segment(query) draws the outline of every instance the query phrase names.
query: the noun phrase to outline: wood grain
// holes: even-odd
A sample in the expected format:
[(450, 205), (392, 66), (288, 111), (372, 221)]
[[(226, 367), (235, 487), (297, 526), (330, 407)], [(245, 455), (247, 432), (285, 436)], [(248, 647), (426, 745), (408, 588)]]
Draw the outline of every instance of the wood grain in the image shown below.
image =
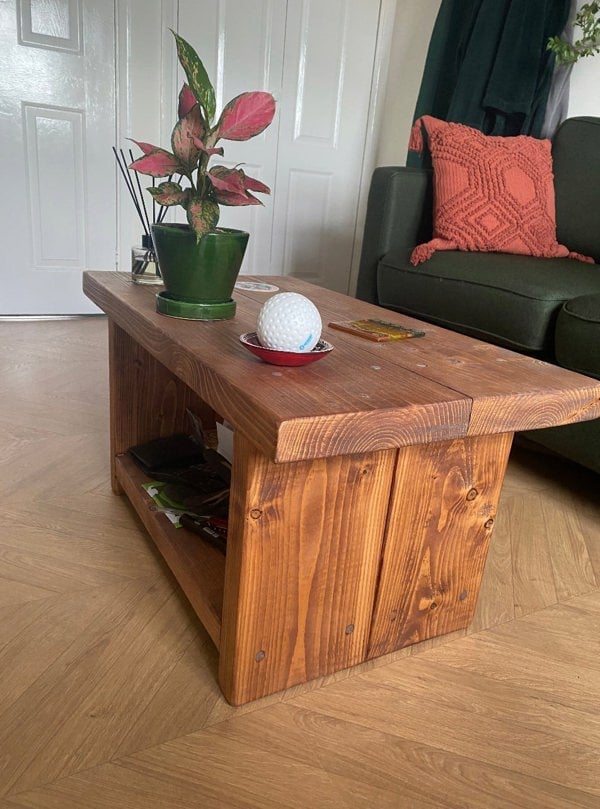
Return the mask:
[(220, 664), (220, 683), (227, 697), (234, 705), (355, 664), (365, 659), (395, 453), (391, 451), (280, 465), (260, 455), (242, 435), (236, 432), (232, 483), (231, 530), (234, 539), (228, 548)]
[[(541, 427), (592, 419), (600, 416), (600, 388), (596, 380), (510, 350), (373, 306), (327, 290), (319, 290), (313, 294), (324, 319), (354, 319), (358, 317), (377, 317), (401, 323), (411, 328), (425, 330), (426, 338), (380, 344), (371, 348), (379, 359), (412, 371), (468, 396), (474, 401), (469, 434), (495, 433), (526, 429), (531, 422)], [(356, 352), (364, 350), (366, 341), (326, 328), (326, 339)], [(297, 279), (285, 278), (285, 288), (309, 295), (306, 286)]]
[[(236, 292), (238, 306), (236, 319), (214, 323), (179, 321), (155, 313), (153, 296), (117, 273), (85, 273), (84, 284), (85, 293), (108, 313), (119, 327), (129, 332), (147, 351), (175, 374), (267, 455), (281, 462), (382, 449), (477, 434), (491, 434), (600, 417), (600, 382), (440, 328), (402, 317), (407, 325), (426, 328), (426, 337), (381, 345), (325, 328), (324, 335), (336, 348), (324, 361), (302, 368), (275, 369), (250, 355), (238, 341), (240, 332), (254, 330), (258, 310), (265, 297), (259, 293)], [(390, 317), (389, 311), (288, 278), (270, 278), (283, 290), (299, 291), (315, 298), (324, 320), (358, 317)]]
[[(261, 298), (254, 292), (240, 298), (237, 322), (193, 323), (156, 315), (153, 299), (116, 274), (85, 273), (85, 292), (109, 313), (112, 488), (124, 488), (217, 646), (225, 638), (220, 659), (220, 681), (229, 700), (236, 705), (407, 646), (466, 628), (473, 617), (514, 427), (555, 423), (589, 417), (599, 401), (600, 386), (592, 381), (437, 328), (394, 353), (394, 344), (374, 344), (343, 333), (341, 349), (327, 366), (280, 370), (239, 357), (240, 343), (233, 340), (235, 329), (254, 321)], [(229, 553), (223, 574), (187, 535), (168, 531), (142, 500), (139, 475), (121, 454), (134, 443), (184, 430), (187, 406), (213, 417), (213, 407), (235, 428), (236, 457), (231, 499)], [(362, 303), (325, 291), (319, 304), (326, 321), (340, 308), (356, 318)], [(284, 287), (316, 295), (317, 288), (286, 279), (274, 279)], [(373, 491), (356, 483), (375, 467), (381, 472)], [(325, 518), (330, 502), (341, 502), (333, 525)], [(389, 463), (397, 456), (393, 480), (377, 453)], [(211, 581), (215, 575), (224, 580), (223, 591)], [(350, 487), (352, 497), (341, 496)]]
[(405, 448), (399, 451), (382, 559), (380, 579), (369, 645), (369, 657), (375, 657), (418, 642), (469, 626), (475, 609), (511, 441), (510, 433), (496, 436), (437, 443), (423, 447)]
[[(397, 387), (391, 391), (384, 366), (372, 367), (376, 358), (339, 352), (327, 358), (330, 380), (325, 397), (322, 376), (312, 365), (304, 368), (273, 368), (250, 355), (239, 342), (239, 332), (253, 328), (255, 318), (240, 305), (235, 320), (212, 323), (201, 323), (168, 318), (155, 312), (153, 299), (116, 273), (84, 273), (85, 292), (109, 314), (119, 328), (128, 334), (163, 366), (172, 369), (173, 373), (235, 428), (241, 430), (267, 455), (281, 461), (308, 459), (323, 453), (355, 452), (396, 446), (399, 440), (411, 442), (464, 434), (468, 423), (469, 402), (467, 398), (409, 370), (397, 369)], [(359, 414), (352, 428), (345, 432), (346, 444), (328, 450), (328, 437), (338, 431), (339, 413)], [(309, 436), (315, 442), (290, 442), (279, 447), (279, 432), (284, 424), (292, 433), (296, 426), (303, 430), (309, 421), (313, 426)], [(402, 414), (402, 427), (386, 416), (382, 426), (382, 410)], [(364, 372), (374, 378), (367, 390), (356, 380)], [(128, 374), (127, 378), (135, 378), (135, 358)], [(127, 348), (124, 356), (132, 355)]]
[(188, 408), (208, 426), (214, 425), (214, 412), (172, 372), (155, 359), (124, 330), (110, 321), (109, 326), (110, 421), (110, 442), (113, 488), (118, 493), (119, 483), (114, 466), (116, 457), (125, 452), (131, 447), (155, 438), (181, 433), (191, 434), (192, 426), (187, 412)]

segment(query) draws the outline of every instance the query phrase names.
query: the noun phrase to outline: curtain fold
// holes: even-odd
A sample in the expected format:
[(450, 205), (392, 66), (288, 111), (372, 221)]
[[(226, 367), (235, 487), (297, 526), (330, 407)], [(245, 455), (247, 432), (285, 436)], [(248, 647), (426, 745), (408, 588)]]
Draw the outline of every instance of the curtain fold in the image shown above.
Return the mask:
[[(524, 134), (541, 137), (554, 66), (554, 55), (545, 48), (548, 38), (563, 31), (569, 14), (571, 0), (442, 0), (430, 42), (421, 86), (413, 119), (427, 114), (444, 120), (466, 124), (487, 134), (506, 136)], [(421, 165), (418, 155), (409, 152), (408, 165)]]

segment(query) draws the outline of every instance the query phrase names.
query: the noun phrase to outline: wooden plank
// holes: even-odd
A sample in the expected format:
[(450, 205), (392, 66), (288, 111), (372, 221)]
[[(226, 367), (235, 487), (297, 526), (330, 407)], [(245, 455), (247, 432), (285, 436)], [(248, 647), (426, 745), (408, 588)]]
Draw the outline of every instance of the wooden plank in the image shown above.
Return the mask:
[[(334, 292), (319, 289), (313, 296), (325, 322), (332, 319), (345, 320), (361, 317), (377, 317), (400, 323), (411, 328), (426, 330), (426, 337), (376, 345), (380, 361), (415, 371), (431, 380), (470, 397), (474, 403), (468, 434), (473, 435), (547, 427), (600, 417), (600, 383), (596, 380), (543, 361), (378, 307), (360, 302)], [(325, 329), (325, 338), (337, 345), (359, 351), (364, 349), (365, 340)], [(286, 288), (310, 295), (303, 283), (295, 279), (286, 280)]]
[[(368, 763), (362, 777), (374, 783), (396, 782), (418, 787), (427, 782), (427, 795), (441, 807), (462, 807), (508, 809), (579, 809), (597, 807), (600, 790), (597, 762), (599, 740), (597, 718), (592, 709), (587, 712), (571, 711), (548, 700), (535, 685), (499, 682), (500, 678), (484, 677), (461, 670), (460, 651), (476, 644), (475, 637), (436, 649), (425, 656), (407, 659), (402, 666), (381, 666), (356, 681), (337, 684), (286, 703), (286, 707), (299, 706), (321, 715), (321, 723), (304, 721), (302, 726), (313, 727), (316, 734), (334, 731), (336, 739), (345, 743), (329, 750), (328, 766), (337, 755), (338, 773), (348, 772), (359, 765), (363, 751)], [(491, 648), (496, 666), (517, 680), (521, 655), (511, 660), (511, 646), (499, 644), (498, 650)], [(430, 771), (412, 772), (411, 762), (403, 767), (402, 750), (405, 739), (412, 742), (413, 761), (426, 761)], [(553, 670), (552, 661), (528, 651), (527, 668), (539, 668), (542, 680)], [(438, 656), (447, 650), (456, 656), (456, 671), (438, 661)], [(355, 738), (357, 724), (362, 725), (362, 745), (348, 747), (344, 740)], [(406, 803), (386, 804), (388, 808), (421, 806), (409, 799)], [(420, 745), (434, 745), (436, 753), (429, 755)], [(480, 660), (485, 657), (487, 644), (480, 644)], [(473, 762), (477, 762), (477, 772), (469, 772)], [(595, 691), (592, 677), (585, 677)], [(489, 632), (483, 638), (491, 641)]]
[[(335, 344), (335, 351), (321, 362), (302, 369), (277, 369), (260, 362), (239, 344), (239, 333), (255, 328), (256, 316), (265, 297), (263, 293), (236, 292), (238, 311), (234, 320), (211, 323), (183, 321), (159, 315), (154, 311), (154, 297), (118, 273), (85, 273), (84, 291), (165, 366), (171, 367), (196, 392), (202, 391), (209, 404), (235, 426), (243, 430), (261, 451), (282, 461), (316, 457), (334, 433), (338, 441), (337, 451), (354, 452), (452, 438), (459, 434), (488, 434), (589, 419), (600, 415), (600, 382), (429, 324), (398, 316), (406, 325), (425, 327), (427, 337), (387, 344), (377, 344), (325, 328), (324, 336)], [(328, 319), (377, 316), (391, 318), (396, 317), (381, 308), (286, 277), (264, 277), (286, 290), (300, 291), (315, 300), (326, 323)], [(307, 428), (309, 441), (288, 442), (296, 427)], [(341, 419), (356, 420), (344, 433), (345, 442), (338, 437)], [(386, 429), (380, 430), (379, 411), (387, 413)], [(289, 455), (302, 449), (305, 455)]]
[[(544, 514), (545, 535), (550, 536), (550, 526), (554, 526), (562, 540), (552, 548), (552, 566), (558, 601), (567, 601), (575, 596), (590, 591), (596, 587), (596, 579), (588, 552), (584, 534), (579, 521), (573, 521), (566, 516), (563, 503), (555, 501), (549, 505)], [(597, 524), (597, 535), (600, 534), (600, 526)]]
[[(459, 438), (465, 434), (465, 423), (468, 419), (467, 399), (455, 400), (444, 403), (440, 402), (427, 406), (404, 407), (400, 416), (397, 408), (357, 414), (341, 414), (324, 418), (284, 421), (280, 426), (274, 460), (280, 462), (304, 458), (336, 456), (439, 441), (450, 438)], [(354, 372), (366, 380), (368, 371), (363, 370), (357, 361)]]
[(399, 450), (384, 547), (382, 565), (369, 645), (368, 657), (375, 657), (417, 642), (466, 627), (473, 617), (512, 437), (509, 433), (491, 437), (480, 437)]
[[(313, 457), (394, 447), (399, 444), (442, 439), (465, 434), (472, 402), (468, 397), (440, 385), (415, 372), (381, 363), (377, 354), (334, 352), (320, 363), (302, 368), (284, 368), (267, 365), (248, 353), (239, 342), (239, 333), (254, 326), (255, 316), (240, 305), (235, 320), (206, 323), (168, 318), (155, 312), (153, 299), (118, 273), (85, 273), (85, 292), (126, 332), (209, 404), (231, 424), (245, 433), (262, 452), (281, 461), (301, 460)], [(293, 442), (288, 439), (297, 427), (308, 431), (307, 440)], [(353, 421), (349, 428), (339, 432), (339, 421), (344, 418)], [(333, 433), (336, 437), (335, 449), (327, 448)], [(390, 413), (382, 423), (381, 411)], [(317, 370), (327, 362), (326, 372)]]
[(219, 674), (221, 687), (227, 699), (236, 705), (361, 662), (365, 658), (395, 452), (389, 451), (277, 466), (262, 455), (241, 435), (236, 433), (232, 484), (231, 529), (232, 541), (228, 545)]
[(109, 320), (110, 433), (111, 461), (113, 488), (117, 494), (121, 490), (115, 472), (115, 457), (133, 446), (155, 438), (181, 433), (191, 433), (192, 426), (186, 411), (190, 410), (207, 424), (214, 424), (214, 413), (197, 395), (186, 386), (169, 370), (154, 358), (125, 331)]

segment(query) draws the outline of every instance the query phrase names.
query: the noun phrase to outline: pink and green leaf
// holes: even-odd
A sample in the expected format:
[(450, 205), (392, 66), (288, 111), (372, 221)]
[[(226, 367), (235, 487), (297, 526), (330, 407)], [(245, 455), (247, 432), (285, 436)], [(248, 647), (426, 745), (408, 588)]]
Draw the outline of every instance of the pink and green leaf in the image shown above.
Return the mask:
[(181, 166), (176, 156), (162, 149), (158, 148), (148, 154), (130, 164), (129, 168), (143, 174), (158, 178), (181, 172)]
[(217, 166), (209, 171), (209, 176), (213, 186), (215, 198), (219, 204), (235, 206), (262, 204), (257, 198), (250, 194), (245, 182), (246, 178), (243, 171), (239, 169), (229, 169), (223, 166)]
[(205, 129), (205, 124), (198, 104), (195, 104), (185, 116), (178, 121), (173, 131), (171, 141), (172, 148), (175, 155), (182, 165), (186, 167), (187, 173), (191, 173), (195, 169), (199, 154), (199, 149), (196, 144), (203, 136)]
[(218, 222), (220, 213), (218, 205), (211, 200), (203, 199), (199, 197), (193, 197), (187, 207), (187, 219), (189, 224), (195, 232), (198, 241), (206, 233), (215, 228)]
[(150, 153), (159, 149), (160, 147), (155, 146), (151, 144), (139, 141), (132, 138), (126, 138), (137, 145), (142, 151), (146, 155)]
[(179, 119), (184, 118), (194, 105), (198, 103), (197, 100), (190, 89), (188, 84), (184, 83), (179, 94), (178, 111), (178, 115)]
[(261, 193), (270, 194), (271, 192), (269, 187), (258, 180), (249, 176), (244, 173), (244, 185), (247, 190)]
[(211, 124), (214, 118), (216, 105), (214, 89), (202, 62), (194, 48), (175, 32), (173, 32), (176, 42), (179, 61), (186, 75), (188, 84), (192, 93), (202, 107), (208, 124)]
[(146, 188), (157, 203), (164, 206), (181, 205), (185, 207), (188, 201), (190, 193), (190, 189), (183, 189), (178, 183), (170, 182), (166, 182), (154, 187)]
[(259, 91), (242, 93), (228, 103), (223, 110), (215, 128), (218, 138), (239, 141), (247, 140), (259, 134), (271, 124), (275, 113), (275, 100), (270, 93)]

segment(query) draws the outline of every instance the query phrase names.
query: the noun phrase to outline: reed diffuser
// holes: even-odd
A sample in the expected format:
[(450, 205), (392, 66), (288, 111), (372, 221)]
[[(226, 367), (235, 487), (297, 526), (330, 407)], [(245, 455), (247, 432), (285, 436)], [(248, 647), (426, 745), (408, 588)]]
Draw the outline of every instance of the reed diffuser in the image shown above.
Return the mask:
[[(151, 216), (146, 205), (138, 173), (129, 169), (123, 150), (113, 147), (113, 152), (140, 221), (143, 229), (140, 245), (132, 247), (131, 256), (131, 271), (133, 283), (142, 284), (162, 284), (162, 278), (151, 235), (151, 225), (161, 223), (167, 211), (167, 206), (158, 205), (153, 196), (152, 201)], [(129, 154), (131, 163), (133, 161), (133, 155), (130, 149)], [(153, 177), (153, 187), (155, 182)]]

